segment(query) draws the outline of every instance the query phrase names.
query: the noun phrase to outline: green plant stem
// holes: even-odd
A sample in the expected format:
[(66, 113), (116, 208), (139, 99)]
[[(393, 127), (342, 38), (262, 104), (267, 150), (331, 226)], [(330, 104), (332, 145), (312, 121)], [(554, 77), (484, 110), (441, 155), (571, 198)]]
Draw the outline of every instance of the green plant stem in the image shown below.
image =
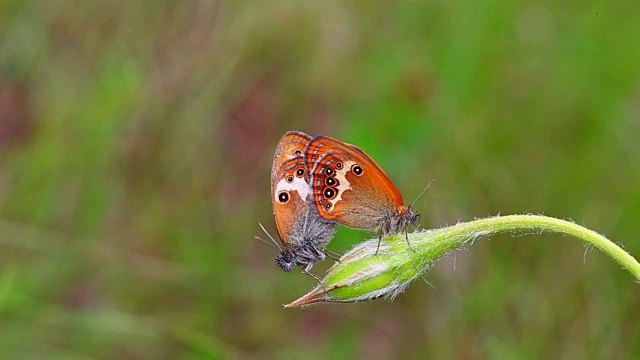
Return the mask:
[(633, 275), (636, 281), (640, 282), (640, 263), (620, 247), (601, 235), (569, 221), (539, 215), (512, 215), (486, 218), (457, 224), (453, 226), (432, 230), (412, 233), (408, 235), (413, 251), (408, 248), (403, 235), (397, 235), (384, 239), (380, 252), (376, 254), (378, 239), (373, 239), (357, 245), (343, 256), (328, 272), (323, 280), (323, 286), (319, 285), (306, 295), (286, 306), (290, 307), (303, 306), (319, 302), (353, 302), (370, 300), (380, 297), (392, 298), (402, 291), (414, 280), (430, 268), (433, 263), (446, 254), (468, 243), (480, 238), (503, 233), (510, 233), (514, 235), (550, 232), (572, 236), (600, 250), (614, 260)]
[(598, 233), (578, 225), (572, 222), (551, 217), (532, 215), (509, 215), (509, 216), (486, 218), (460, 224), (447, 228), (449, 236), (456, 238), (464, 237), (468, 234), (481, 234), (485, 231), (489, 231), (486, 235), (498, 234), (508, 232), (517, 232), (522, 231), (526, 233), (539, 231), (565, 234), (579, 239), (588, 244), (600, 250), (617, 262), (631, 273), (639, 283), (640, 281), (640, 263), (622, 248)]

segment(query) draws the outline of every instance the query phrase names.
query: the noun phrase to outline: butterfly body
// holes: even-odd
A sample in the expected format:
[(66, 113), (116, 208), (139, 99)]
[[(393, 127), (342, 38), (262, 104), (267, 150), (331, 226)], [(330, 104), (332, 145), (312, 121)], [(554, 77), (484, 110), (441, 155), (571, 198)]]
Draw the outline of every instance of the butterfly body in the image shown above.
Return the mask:
[(285, 134), (280, 140), (276, 149), (272, 168), (271, 187), (271, 192), (274, 215), (278, 233), (284, 247), (274, 261), (283, 271), (291, 271), (297, 266), (301, 266), (307, 274), (314, 264), (325, 259), (324, 247), (331, 241), (338, 225), (337, 221), (320, 216), (317, 212), (313, 198), (313, 192), (309, 182), (309, 176), (304, 160), (304, 152), (311, 138), (308, 134), (292, 131)]
[(420, 216), (410, 208), (405, 206), (401, 194), (383, 170), (364, 151), (357, 147), (326, 136), (317, 136), (310, 141), (305, 153), (305, 162), (311, 176), (310, 182), (317, 211), (324, 218), (336, 220), (349, 227), (364, 230), (377, 231), (383, 236), (400, 233), (418, 222)]

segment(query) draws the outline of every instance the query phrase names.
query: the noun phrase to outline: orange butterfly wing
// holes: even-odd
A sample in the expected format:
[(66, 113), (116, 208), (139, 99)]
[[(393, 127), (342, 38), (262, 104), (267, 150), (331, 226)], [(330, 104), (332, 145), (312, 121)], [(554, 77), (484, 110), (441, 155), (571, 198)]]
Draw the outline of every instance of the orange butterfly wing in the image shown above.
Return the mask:
[(326, 136), (317, 136), (310, 141), (305, 154), (306, 165), (311, 174), (311, 182), (315, 203), (319, 214), (326, 218), (335, 219), (350, 227), (368, 230), (376, 230), (406, 209), (400, 192), (379, 165), (363, 151), (357, 147)]
[(311, 138), (308, 134), (300, 132), (290, 131), (285, 134), (279, 142), (274, 155), (271, 177), (271, 196), (276, 226), (283, 245), (287, 251), (291, 251), (291, 244), (290, 240), (295, 231), (299, 231), (296, 227), (298, 223), (298, 218), (308, 213), (311, 199), (311, 189), (307, 181), (307, 176), (303, 154)]

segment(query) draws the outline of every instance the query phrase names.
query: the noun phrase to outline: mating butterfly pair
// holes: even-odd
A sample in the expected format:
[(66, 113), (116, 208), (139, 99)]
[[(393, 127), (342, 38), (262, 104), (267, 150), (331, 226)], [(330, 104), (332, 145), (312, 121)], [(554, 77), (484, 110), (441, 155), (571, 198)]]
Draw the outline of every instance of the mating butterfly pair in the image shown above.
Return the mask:
[(275, 152), (271, 176), (271, 193), (276, 226), (284, 248), (276, 258), (276, 264), (285, 271), (292, 271), (296, 265), (303, 267), (302, 272), (317, 278), (309, 272), (315, 263), (324, 260), (327, 254), (326, 246), (332, 239), (339, 225), (345, 225), (356, 229), (378, 231), (381, 237), (404, 231), (419, 220), (419, 214), (412, 211), (411, 206), (405, 207), (401, 194), (383, 170), (360, 148), (326, 136), (312, 137), (302, 132), (290, 131), (281, 138)]

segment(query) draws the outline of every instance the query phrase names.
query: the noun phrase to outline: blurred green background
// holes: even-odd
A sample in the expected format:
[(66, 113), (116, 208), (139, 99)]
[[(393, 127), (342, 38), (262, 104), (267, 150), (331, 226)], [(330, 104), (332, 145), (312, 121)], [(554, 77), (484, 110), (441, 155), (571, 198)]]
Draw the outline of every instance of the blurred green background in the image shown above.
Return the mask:
[[(425, 277), (435, 288), (418, 281), (393, 302), (316, 306), (301, 311), (281, 308), (316, 285), (311, 277), (279, 271), (272, 261), (277, 251), (252, 238), (260, 233), (258, 220), (275, 234), (269, 192), (270, 163), (277, 140), (288, 129), (330, 135), (359, 146), (378, 161), (410, 202), (432, 178), (438, 181), (416, 205), (426, 229), (495, 214), (534, 213), (571, 219), (601, 233), (640, 257), (640, 12), (636, 1), (543, 2), (494, 0), (473, 1), (341, 2), (242, 1), (234, 2), (110, 1), (106, 2), (0, 0), (0, 357), (85, 359), (254, 358), (578, 358), (640, 358), (640, 286), (618, 265), (574, 239), (551, 235), (484, 240), (442, 260)], [(329, 249), (340, 252), (373, 235), (346, 229), (339, 232)], [(328, 260), (315, 269), (321, 275), (332, 263)]]

